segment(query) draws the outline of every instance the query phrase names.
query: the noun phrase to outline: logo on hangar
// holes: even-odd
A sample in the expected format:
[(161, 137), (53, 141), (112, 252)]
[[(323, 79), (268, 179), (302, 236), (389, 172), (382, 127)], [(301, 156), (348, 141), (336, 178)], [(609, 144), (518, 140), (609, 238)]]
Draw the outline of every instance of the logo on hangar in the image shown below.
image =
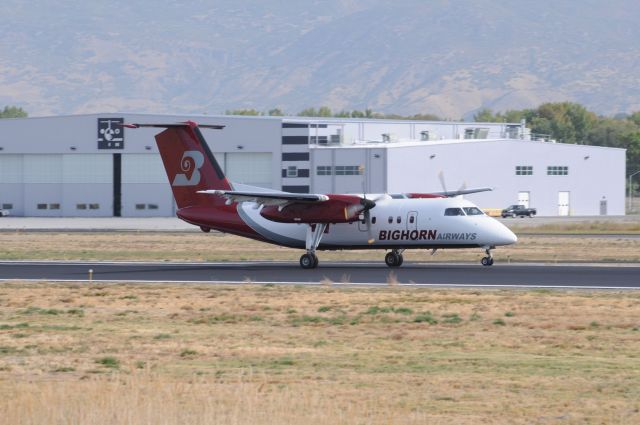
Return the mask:
[(98, 149), (124, 149), (124, 118), (98, 118), (97, 122), (98, 138)]

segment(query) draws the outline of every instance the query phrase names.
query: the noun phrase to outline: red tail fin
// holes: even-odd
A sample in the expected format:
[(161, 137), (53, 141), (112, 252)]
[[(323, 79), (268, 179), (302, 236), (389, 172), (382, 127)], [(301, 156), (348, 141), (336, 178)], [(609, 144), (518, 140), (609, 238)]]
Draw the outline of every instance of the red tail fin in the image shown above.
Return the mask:
[[(156, 140), (178, 208), (183, 208), (193, 206), (209, 206), (222, 205), (225, 201), (218, 197), (196, 193), (200, 190), (213, 189), (233, 190), (208, 146), (196, 123), (188, 122), (183, 124), (161, 125), (148, 125), (156, 127), (166, 127), (166, 129), (155, 136)], [(221, 129), (223, 126), (206, 126), (212, 128)], [(146, 126), (133, 124), (139, 127)]]

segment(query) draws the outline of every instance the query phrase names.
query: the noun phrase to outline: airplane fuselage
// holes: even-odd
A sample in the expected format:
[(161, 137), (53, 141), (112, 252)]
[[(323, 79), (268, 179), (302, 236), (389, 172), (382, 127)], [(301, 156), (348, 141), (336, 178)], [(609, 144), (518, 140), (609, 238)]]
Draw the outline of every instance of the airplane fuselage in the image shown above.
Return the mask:
[[(352, 249), (463, 248), (505, 245), (515, 243), (517, 237), (500, 222), (484, 214), (468, 215), (464, 214), (465, 209), (478, 211), (476, 206), (468, 200), (457, 198), (438, 198), (436, 199), (391, 199), (378, 202), (371, 214), (368, 222), (364, 219), (349, 223), (328, 224), (318, 248), (319, 250), (334, 249)], [(308, 224), (302, 223), (279, 223), (268, 220), (260, 215), (260, 208), (256, 209), (253, 203), (237, 204), (238, 213), (244, 222), (267, 241), (289, 247), (304, 248)], [(464, 215), (445, 215), (446, 210), (460, 209)]]

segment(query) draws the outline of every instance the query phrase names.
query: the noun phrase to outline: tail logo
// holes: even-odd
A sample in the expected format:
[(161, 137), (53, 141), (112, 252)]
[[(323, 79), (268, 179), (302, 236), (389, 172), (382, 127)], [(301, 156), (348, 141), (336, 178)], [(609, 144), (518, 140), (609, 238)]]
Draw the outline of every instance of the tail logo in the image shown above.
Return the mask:
[(172, 186), (194, 186), (199, 184), (201, 176), (199, 171), (204, 163), (204, 157), (202, 153), (198, 151), (185, 151), (182, 157), (180, 165), (181, 169), (184, 173), (177, 173), (173, 181)]

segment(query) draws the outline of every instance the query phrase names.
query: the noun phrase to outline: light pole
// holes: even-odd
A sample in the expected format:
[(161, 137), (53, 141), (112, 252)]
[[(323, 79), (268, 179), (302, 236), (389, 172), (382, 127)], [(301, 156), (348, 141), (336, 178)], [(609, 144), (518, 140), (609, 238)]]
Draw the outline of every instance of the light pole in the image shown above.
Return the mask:
[(640, 170), (638, 170), (628, 176), (628, 181), (629, 201), (629, 212), (632, 212), (633, 206), (633, 196), (632, 179), (635, 175), (640, 174)]

